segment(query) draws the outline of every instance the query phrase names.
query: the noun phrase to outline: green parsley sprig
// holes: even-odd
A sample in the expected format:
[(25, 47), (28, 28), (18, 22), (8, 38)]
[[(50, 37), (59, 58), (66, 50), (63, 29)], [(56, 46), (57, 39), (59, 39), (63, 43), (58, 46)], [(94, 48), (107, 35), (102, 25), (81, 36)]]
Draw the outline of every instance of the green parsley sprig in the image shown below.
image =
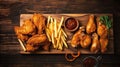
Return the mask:
[(112, 20), (109, 19), (109, 16), (100, 16), (100, 21), (103, 21), (101, 23), (105, 24), (108, 30), (109, 29), (112, 27)]

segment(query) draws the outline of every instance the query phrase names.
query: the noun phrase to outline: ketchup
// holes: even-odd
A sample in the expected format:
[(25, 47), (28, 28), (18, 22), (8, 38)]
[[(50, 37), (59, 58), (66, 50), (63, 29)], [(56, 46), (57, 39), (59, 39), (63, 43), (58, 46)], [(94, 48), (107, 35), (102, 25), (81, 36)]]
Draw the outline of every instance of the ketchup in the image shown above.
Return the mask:
[(65, 26), (66, 24), (66, 28), (68, 28), (70, 30), (74, 29), (74, 27), (75, 29), (77, 25), (77, 21), (73, 18), (68, 18), (66, 21)]

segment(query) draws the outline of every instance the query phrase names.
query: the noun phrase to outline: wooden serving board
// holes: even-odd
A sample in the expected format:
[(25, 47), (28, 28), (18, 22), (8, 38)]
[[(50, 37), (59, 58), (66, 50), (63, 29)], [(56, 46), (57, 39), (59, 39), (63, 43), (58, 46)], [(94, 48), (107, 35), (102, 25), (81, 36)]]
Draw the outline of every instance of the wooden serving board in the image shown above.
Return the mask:
[[(91, 52), (90, 53), (90, 48), (85, 48), (87, 49), (82, 48), (76, 49), (77, 48), (72, 48), (69, 43), (68, 41), (68, 45), (69, 47), (67, 50), (65, 47), (64, 51), (59, 50), (51, 48), (50, 51), (37, 51), (32, 54), (59, 54), (72, 53), (76, 53), (79, 49), (81, 53), (82, 54), (95, 54)], [(48, 16), (52, 16), (52, 17), (57, 19), (57, 21), (61, 21), (60, 20), (62, 16), (65, 18), (72, 17), (78, 20), (80, 24), (80, 26), (86, 26), (87, 22), (88, 22), (89, 16), (91, 14), (42, 14), (47, 18)], [(113, 23), (112, 24), (112, 28), (110, 29), (109, 36), (109, 42), (107, 48), (108, 48), (106, 52), (103, 54), (113, 54), (114, 52), (114, 44), (113, 29)], [(27, 19), (28, 19), (32, 18), (33, 14), (21, 14), (20, 17), (20, 27), (22, 25), (24, 20)], [(113, 16), (112, 14), (93, 14), (97, 17), (105, 15), (110, 16), (110, 18), (113, 22)], [(20, 53), (23, 54), (31, 54), (33, 53), (23, 51), (22, 49)], [(70, 37), (74, 34), (66, 31), (65, 31)], [(101, 54), (99, 52), (96, 54)]]

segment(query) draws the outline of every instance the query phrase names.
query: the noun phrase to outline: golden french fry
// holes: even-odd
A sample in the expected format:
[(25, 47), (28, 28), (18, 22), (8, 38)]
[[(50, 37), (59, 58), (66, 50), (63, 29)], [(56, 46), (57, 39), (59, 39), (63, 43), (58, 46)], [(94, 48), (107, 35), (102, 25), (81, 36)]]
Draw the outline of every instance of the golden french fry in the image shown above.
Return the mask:
[(57, 37), (57, 27), (56, 23), (57, 23), (56, 19), (53, 20), (55, 20), (54, 25), (54, 29), (55, 37)]
[(60, 41), (58, 48), (60, 50), (62, 50), (62, 43)]
[(20, 39), (17, 40), (21, 43), (20, 44), (24, 51), (26, 51), (26, 49), (23, 43)]
[(65, 37), (67, 37), (67, 34), (63, 31), (65, 30), (61, 29), (62, 32)]
[(57, 44), (56, 42), (56, 46), (57, 48), (60, 40), (58, 39), (60, 38), (56, 38)]
[(47, 36), (49, 41), (51, 42), (51, 39), (49, 29), (45, 28), (47, 29), (45, 29), (46, 33)]
[(66, 48), (68, 48), (68, 46), (66, 42), (65, 41), (64, 37), (61, 37), (61, 39), (63, 42)]
[(66, 37), (64, 36), (62, 36), (65, 41), (66, 39)]
[(61, 30), (60, 33), (57, 35), (59, 35), (57, 41), (57, 46), (58, 46), (60, 42)]
[(54, 43), (56, 49), (57, 47), (57, 40), (58, 39), (54, 38)]
[(60, 45), (60, 50), (63, 50), (63, 42), (61, 40)]
[(54, 34), (52, 32), (52, 42), (54, 49), (55, 47), (54, 38)]
[(51, 22), (53, 22), (53, 18), (51, 16), (50, 20), (51, 18)]
[(58, 34), (59, 32), (61, 27), (64, 19), (62, 16), (58, 29)]
[(53, 23), (51, 21), (49, 28), (52, 34), (53, 30)]
[(48, 16), (47, 25), (48, 28), (51, 18), (50, 20), (50, 16)]

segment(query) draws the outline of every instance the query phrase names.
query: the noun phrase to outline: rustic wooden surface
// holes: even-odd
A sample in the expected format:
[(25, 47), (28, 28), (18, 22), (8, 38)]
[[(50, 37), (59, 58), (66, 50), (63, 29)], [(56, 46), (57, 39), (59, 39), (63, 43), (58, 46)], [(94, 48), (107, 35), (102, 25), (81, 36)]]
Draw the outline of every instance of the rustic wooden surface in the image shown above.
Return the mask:
[(111, 13), (113, 14), (114, 26), (113, 24), (114, 32), (114, 48), (115, 54), (106, 54), (101, 56), (103, 57), (101, 67), (119, 67), (120, 61), (120, 42), (119, 44), (120, 36), (120, 30), (119, 32), (120, 26), (120, 7), (119, 2), (110, 0), (90, 0), (0, 0), (0, 67), (39, 67), (37, 66), (44, 67), (80, 67), (81, 65), (81, 61), (87, 56), (94, 56), (96, 57), (100, 55), (91, 55), (93, 54), (86, 55), (82, 55), (77, 59), (73, 62), (67, 62), (65, 59), (63, 54), (61, 55), (33, 55), (21, 55), (19, 54), (20, 48), (21, 48), (17, 39), (14, 32), (13, 28), (15, 25), (19, 25), (20, 18), (20, 14), (25, 13), (23, 14), (29, 13), (27, 14), (37, 12), (47, 14), (53, 14), (68, 13), (72, 13), (70, 14), (77, 13)]

